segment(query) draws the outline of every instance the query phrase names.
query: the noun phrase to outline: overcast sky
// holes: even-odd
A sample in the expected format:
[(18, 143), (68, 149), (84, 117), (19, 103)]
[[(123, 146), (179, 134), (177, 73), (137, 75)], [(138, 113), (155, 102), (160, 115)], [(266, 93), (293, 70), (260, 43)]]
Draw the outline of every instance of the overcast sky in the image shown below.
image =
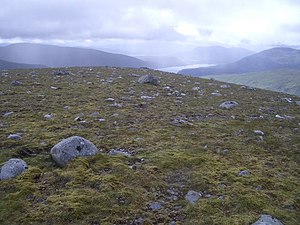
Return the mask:
[(257, 50), (279, 45), (300, 46), (300, 0), (0, 0), (0, 43), (30, 42), (99, 48), (133, 54), (169, 54), (175, 51), (181, 51), (195, 46), (216, 45), (243, 47)]

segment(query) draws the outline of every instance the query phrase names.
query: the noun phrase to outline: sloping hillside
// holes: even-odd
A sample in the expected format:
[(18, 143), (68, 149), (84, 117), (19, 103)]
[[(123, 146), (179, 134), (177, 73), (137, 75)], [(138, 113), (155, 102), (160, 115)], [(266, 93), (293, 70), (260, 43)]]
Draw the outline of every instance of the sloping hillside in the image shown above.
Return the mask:
[(132, 67), (140, 67), (147, 66), (147, 63), (139, 59), (132, 57), (124, 55), (105, 52), (97, 50), (69, 47), (61, 47), (50, 45), (31, 44), (27, 43), (23, 43), (19, 44), (15, 44), (3, 47), (0, 47), (0, 59), (10, 61), (21, 63), (32, 64), (38, 64), (45, 65), (51, 67), (60, 67), (83, 66), (109, 66)]
[[(18, 70), (1, 73), (0, 92), (1, 111), (0, 128), (0, 166), (13, 157), (23, 159), (29, 168), (15, 179), (0, 181), (0, 225), (17, 224), (81, 225), (142, 224), (183, 224), (187, 225), (228, 224), (252, 224), (263, 214), (272, 215), (286, 225), (299, 225), (300, 191), (299, 168), (300, 131), (299, 98), (264, 90), (254, 90), (236, 85), (228, 85), (221, 82), (183, 76), (145, 69), (107, 68), (72, 68), (57, 76), (53, 69)], [(79, 157), (69, 162), (66, 167), (60, 168), (50, 156), (50, 149), (63, 139), (73, 136), (81, 136), (94, 143), (99, 150), (97, 156)], [(138, 82), (139, 78), (147, 73), (159, 78), (158, 85), (142, 84)], [(225, 106), (234, 105), (231, 109), (221, 108), (219, 104), (229, 101)]]
[(0, 69), (4, 70), (4, 69), (8, 70), (9, 69), (17, 69), (24, 68), (22, 69), (31, 68), (46, 68), (46, 66), (39, 65), (33, 64), (24, 64), (11, 62), (3, 60), (0, 60)]
[(215, 75), (217, 76), (211, 75), (205, 78), (213, 78), (217, 80), (254, 87), (280, 92), (282, 92), (295, 95), (300, 96), (300, 70), (292, 70), (283, 69), (279, 70), (270, 71), (262, 72), (258, 72), (241, 74), (227, 75)]
[(183, 74), (187, 74), (197, 76), (211, 75), (232, 74), (237, 74), (251, 72), (258, 72), (274, 70), (281, 69), (300, 69), (300, 50), (288, 48), (275, 48), (267, 50), (261, 52), (244, 58), (238, 61), (233, 63), (214, 66), (202, 68), (190, 69), (185, 69), (178, 72), (178, 73)]

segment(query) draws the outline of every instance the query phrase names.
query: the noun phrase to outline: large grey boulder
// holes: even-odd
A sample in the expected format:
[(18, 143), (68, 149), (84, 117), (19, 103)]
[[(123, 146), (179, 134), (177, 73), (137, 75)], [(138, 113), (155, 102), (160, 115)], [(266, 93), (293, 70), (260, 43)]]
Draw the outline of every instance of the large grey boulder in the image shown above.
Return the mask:
[(283, 223), (282, 223), (277, 219), (269, 215), (264, 214), (258, 219), (260, 220), (258, 220), (254, 223), (251, 225), (283, 225)]
[(76, 157), (81, 156), (91, 156), (96, 154), (97, 153), (97, 149), (95, 145), (91, 142), (81, 137), (77, 136), (73, 136), (63, 140), (54, 146), (51, 150), (51, 154), (53, 159), (58, 165), (62, 167), (66, 166), (69, 161)]
[(138, 80), (139, 83), (143, 84), (147, 84), (158, 85), (158, 79), (152, 75), (143, 75), (145, 76), (141, 76)]
[(227, 102), (223, 102), (220, 106), (220, 108), (229, 109), (233, 108), (239, 105), (237, 102), (233, 101), (225, 101)]
[(26, 170), (28, 169), (28, 167), (25, 161), (24, 161), (21, 159), (13, 158), (9, 160), (2, 166), (0, 174), (0, 179), (3, 180), (14, 178), (18, 176)]

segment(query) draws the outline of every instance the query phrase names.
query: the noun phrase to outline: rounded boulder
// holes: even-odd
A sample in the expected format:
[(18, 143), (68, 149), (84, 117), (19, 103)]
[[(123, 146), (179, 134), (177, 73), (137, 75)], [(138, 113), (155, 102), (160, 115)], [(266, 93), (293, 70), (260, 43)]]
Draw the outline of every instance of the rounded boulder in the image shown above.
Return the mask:
[(227, 102), (223, 102), (220, 106), (220, 108), (229, 109), (237, 107), (239, 104), (235, 101), (225, 101)]
[(76, 157), (83, 156), (92, 156), (96, 154), (98, 150), (97, 149), (95, 145), (91, 142), (90, 141), (78, 136), (73, 136), (63, 140), (55, 145), (51, 150), (51, 155), (53, 159), (58, 165), (62, 167), (66, 166), (68, 162)]
[(23, 173), (24, 171), (28, 169), (28, 167), (25, 161), (24, 161), (21, 159), (13, 158), (9, 160), (2, 166), (0, 174), (0, 179), (2, 180), (11, 179), (16, 177)]
[(139, 83), (143, 84), (147, 84), (158, 85), (158, 80), (155, 76), (151, 75), (143, 75), (145, 76), (141, 76), (138, 80)]

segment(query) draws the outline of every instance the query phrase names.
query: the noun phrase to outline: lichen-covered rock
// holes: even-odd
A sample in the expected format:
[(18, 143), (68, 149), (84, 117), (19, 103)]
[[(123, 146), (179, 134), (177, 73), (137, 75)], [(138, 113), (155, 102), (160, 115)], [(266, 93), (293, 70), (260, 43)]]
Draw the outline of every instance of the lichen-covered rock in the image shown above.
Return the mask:
[(227, 102), (223, 102), (220, 106), (220, 108), (229, 109), (233, 108), (239, 105), (236, 101), (225, 101)]
[(28, 169), (28, 167), (25, 161), (24, 161), (21, 159), (13, 158), (9, 160), (2, 166), (0, 174), (0, 179), (3, 180), (14, 178), (18, 176), (26, 170)]
[(258, 220), (254, 223), (251, 225), (283, 225), (283, 223), (282, 223), (277, 219), (269, 215), (264, 214), (258, 219), (260, 220)]
[(158, 79), (152, 75), (143, 75), (145, 76), (141, 76), (138, 80), (138, 82), (142, 84), (146, 84), (147, 82), (147, 84), (158, 85)]
[(53, 159), (58, 165), (62, 167), (66, 166), (67, 163), (74, 158), (80, 156), (91, 156), (96, 154), (97, 153), (97, 149), (95, 145), (91, 142), (81, 137), (77, 136), (73, 136), (63, 140), (54, 146), (51, 150), (51, 154)]

